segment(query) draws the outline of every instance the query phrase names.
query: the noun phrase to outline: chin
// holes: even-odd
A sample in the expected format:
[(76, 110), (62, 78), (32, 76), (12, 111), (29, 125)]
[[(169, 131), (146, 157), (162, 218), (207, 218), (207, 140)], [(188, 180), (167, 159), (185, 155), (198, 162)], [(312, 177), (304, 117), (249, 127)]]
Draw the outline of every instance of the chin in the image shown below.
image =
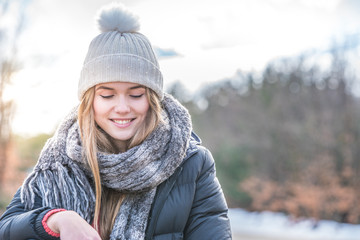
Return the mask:
[(130, 140), (133, 136), (134, 135), (128, 136), (115, 136), (117, 135), (111, 137), (116, 141), (119, 141), (126, 142)]

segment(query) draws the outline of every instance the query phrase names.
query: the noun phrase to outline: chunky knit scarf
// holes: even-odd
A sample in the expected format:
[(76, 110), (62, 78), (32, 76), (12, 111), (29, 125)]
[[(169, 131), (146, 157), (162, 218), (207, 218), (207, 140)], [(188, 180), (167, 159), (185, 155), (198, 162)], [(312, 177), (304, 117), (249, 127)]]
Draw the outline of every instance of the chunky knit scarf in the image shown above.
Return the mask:
[[(125, 193), (125, 198), (117, 215), (110, 239), (144, 239), (148, 216), (156, 191), (157, 186), (171, 176), (182, 162), (190, 143), (191, 127), (190, 117), (186, 109), (168, 94), (162, 102), (164, 122), (160, 124), (147, 138), (143, 143), (123, 153), (115, 154), (98, 153), (99, 168), (103, 186)], [(37, 164), (22, 186), (21, 199), (27, 209), (34, 209), (35, 195), (42, 196), (42, 205), (57, 208), (63, 208), (75, 211), (91, 224), (95, 202), (95, 196), (92, 184), (92, 174), (84, 159), (77, 120), (77, 113), (75, 109), (60, 125), (54, 136), (48, 140), (41, 153)]]

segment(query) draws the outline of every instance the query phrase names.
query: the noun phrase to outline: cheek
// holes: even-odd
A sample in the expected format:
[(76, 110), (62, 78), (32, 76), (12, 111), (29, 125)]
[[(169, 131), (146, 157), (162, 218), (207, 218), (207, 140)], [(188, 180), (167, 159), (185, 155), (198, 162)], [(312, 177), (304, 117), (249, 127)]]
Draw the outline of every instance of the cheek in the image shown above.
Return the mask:
[(100, 109), (102, 108), (99, 108), (99, 104), (98, 103), (94, 98), (93, 106), (94, 116), (96, 117), (98, 115), (99, 109)]
[(106, 107), (103, 103), (103, 102), (96, 98), (95, 98), (93, 102), (93, 108), (95, 120), (100, 117), (100, 116), (106, 112)]
[(144, 116), (145, 118), (147, 114), (149, 109), (149, 105), (148, 101), (144, 101), (144, 103), (140, 105), (138, 109), (139, 109), (139, 113), (142, 113)]

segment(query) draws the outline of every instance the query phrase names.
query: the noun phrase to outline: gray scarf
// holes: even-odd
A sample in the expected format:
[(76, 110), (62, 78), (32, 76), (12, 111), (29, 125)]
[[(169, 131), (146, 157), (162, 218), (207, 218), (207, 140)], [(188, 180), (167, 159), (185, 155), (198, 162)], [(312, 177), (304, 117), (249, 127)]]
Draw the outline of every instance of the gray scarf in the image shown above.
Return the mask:
[[(182, 162), (190, 143), (191, 127), (191, 120), (187, 110), (179, 103), (169, 95), (165, 95), (163, 102), (162, 100), (164, 121), (147, 137), (143, 143), (123, 153), (115, 154), (98, 153), (98, 161), (103, 186), (125, 193), (125, 198), (116, 219), (110, 238), (111, 240), (120, 239), (144, 239), (148, 216), (156, 191), (157, 186), (171, 176)], [(23, 184), (21, 192), (21, 199), (27, 209), (33, 209), (36, 194), (42, 197), (42, 205), (57, 208), (63, 208), (75, 211), (88, 222), (92, 221), (95, 202), (95, 196), (92, 184), (91, 172), (84, 160), (77, 121), (77, 113), (75, 109), (60, 125), (54, 136), (48, 140), (41, 153), (38, 162)]]

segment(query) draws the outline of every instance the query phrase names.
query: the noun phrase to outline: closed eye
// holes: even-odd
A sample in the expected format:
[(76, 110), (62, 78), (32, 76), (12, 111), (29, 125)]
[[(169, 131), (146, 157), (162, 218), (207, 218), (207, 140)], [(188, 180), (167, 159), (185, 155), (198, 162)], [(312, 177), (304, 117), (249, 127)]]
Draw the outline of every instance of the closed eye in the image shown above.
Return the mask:
[(100, 95), (102, 98), (107, 99), (108, 99), (114, 96), (115, 95)]
[(143, 96), (145, 94), (140, 94), (138, 95), (129, 95), (134, 98), (139, 98)]

